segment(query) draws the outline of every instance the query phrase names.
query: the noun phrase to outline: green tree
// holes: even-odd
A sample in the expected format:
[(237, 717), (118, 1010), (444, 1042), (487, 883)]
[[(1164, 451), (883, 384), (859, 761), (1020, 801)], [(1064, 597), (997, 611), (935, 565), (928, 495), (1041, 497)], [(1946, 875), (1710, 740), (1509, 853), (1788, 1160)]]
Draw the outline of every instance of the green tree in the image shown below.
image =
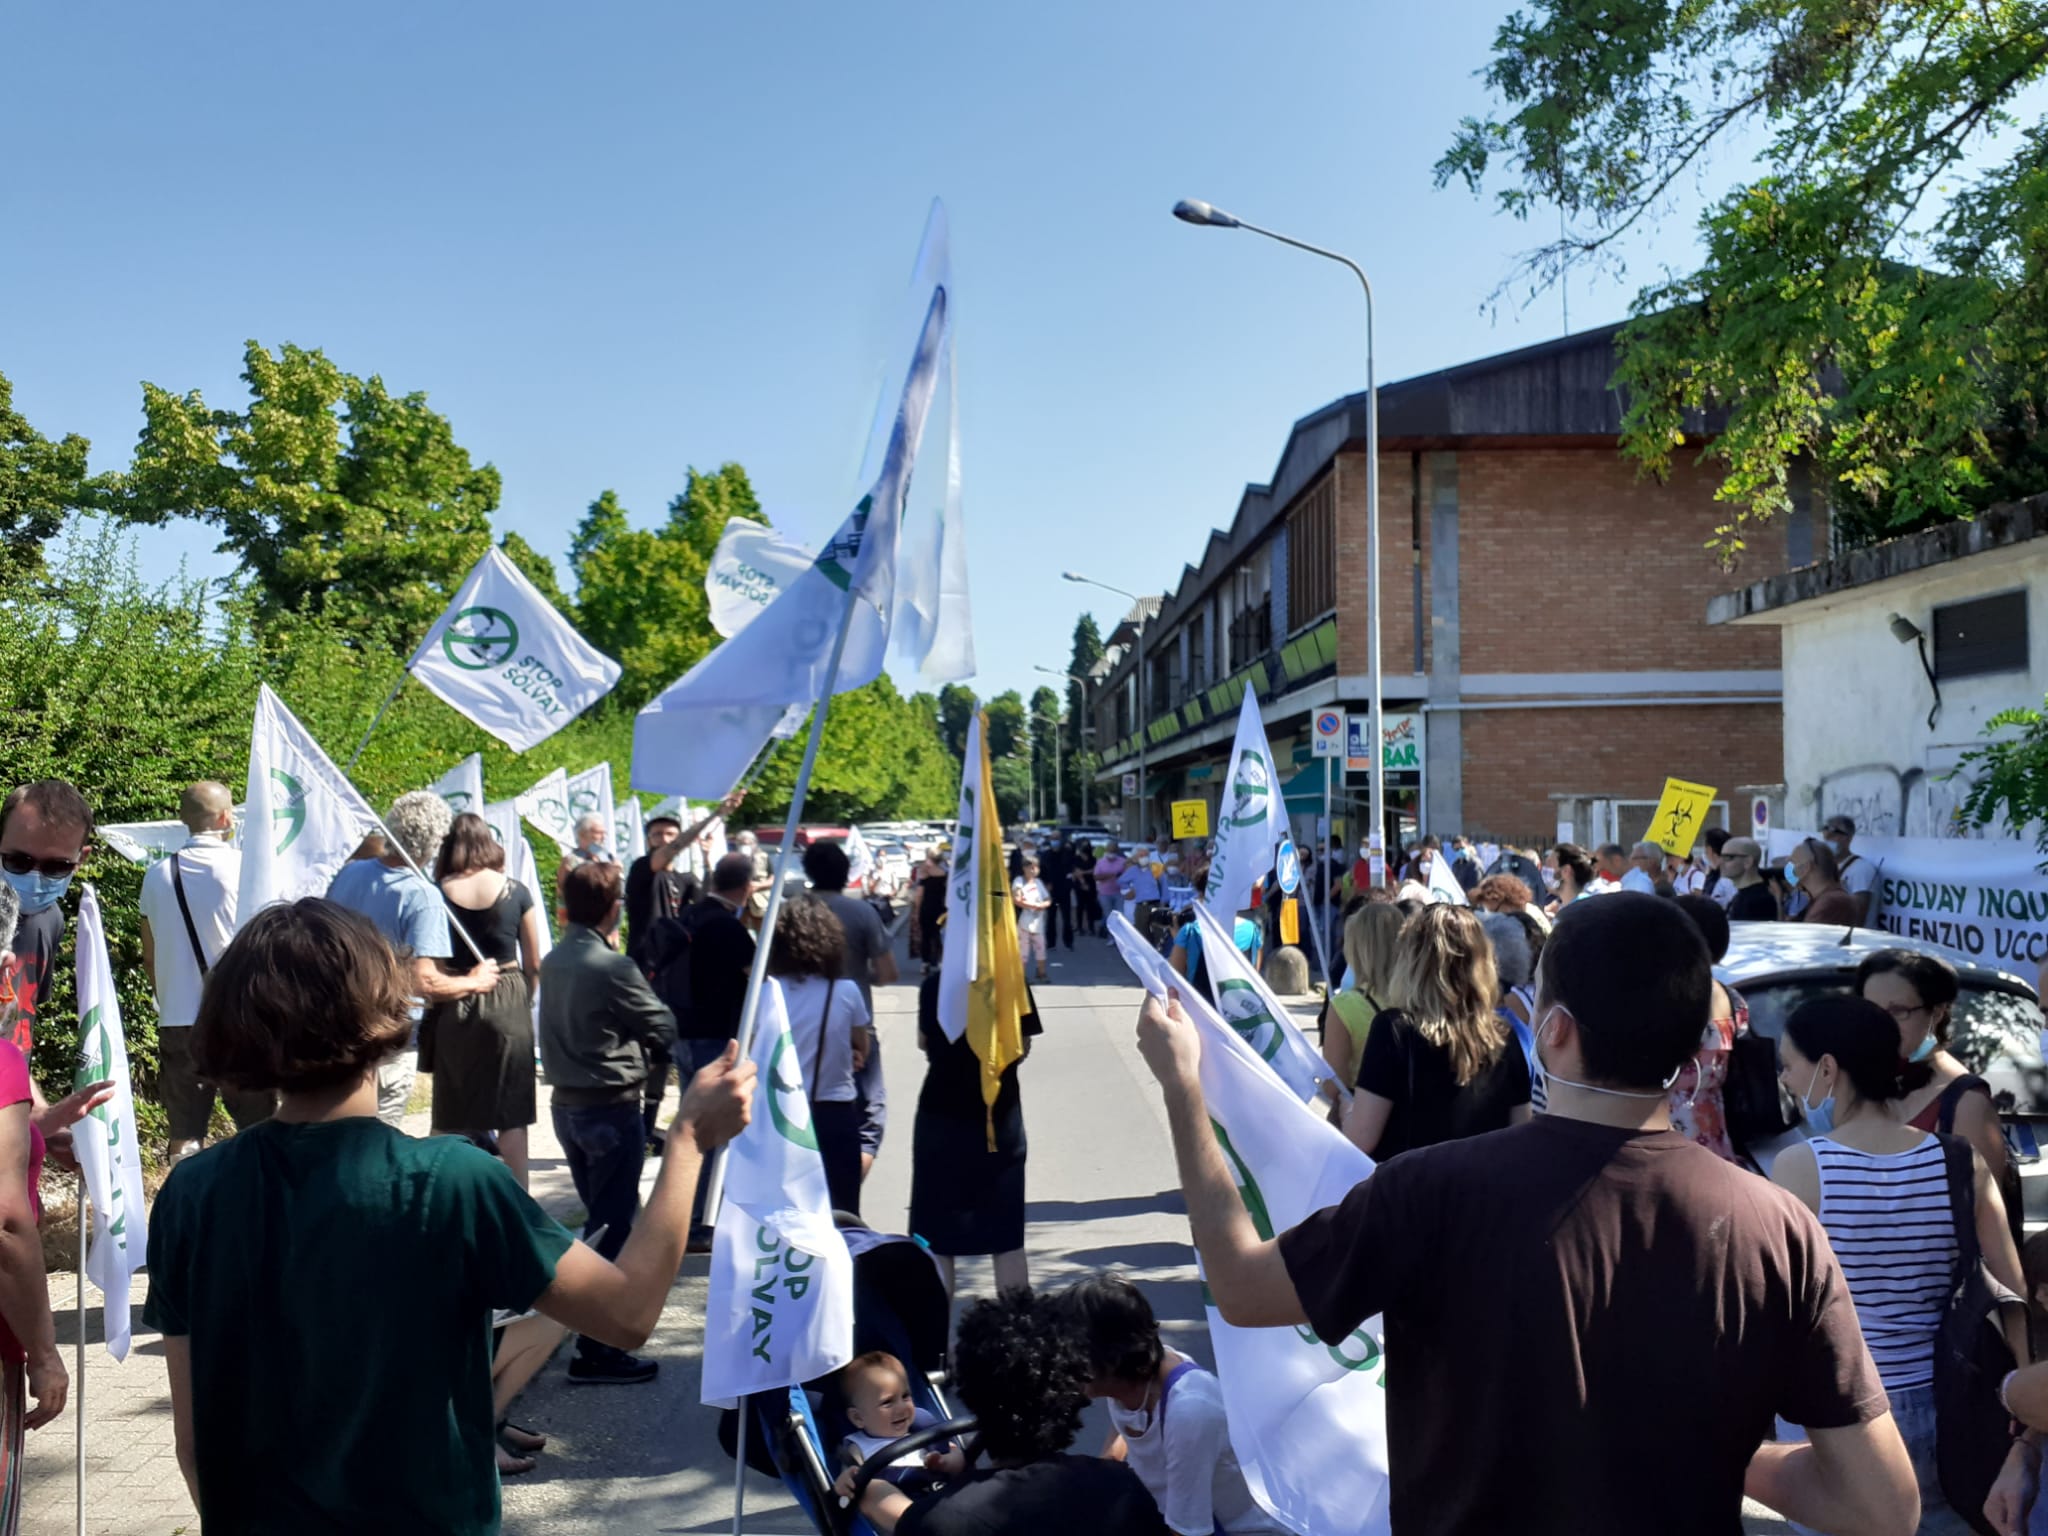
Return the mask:
[(2048, 870), (2048, 714), (2041, 709), (2017, 708), (2000, 713), (1987, 721), (1984, 728), (1988, 741), (1960, 758), (1959, 772), (1975, 771), (1976, 777), (1959, 815), (1980, 828), (2002, 821), (2013, 837), (2033, 829), (2036, 849), (2043, 855), (2043, 868)]
[(1021, 695), (1017, 690), (1009, 690), (991, 699), (985, 706), (989, 750), (992, 758), (1003, 759), (1019, 755), (1028, 745), (1028, 727), (1025, 708)]
[(1726, 425), (1705, 437), (1702, 456), (1720, 462), (1719, 495), (1730, 513), (1711, 543), (1732, 560), (1750, 523), (1790, 507), (1795, 467), (1809, 461), (1840, 526), (1860, 536), (1972, 512), (1993, 501), (2036, 490), (2048, 461), (2048, 120), (2019, 121), (2015, 113), (2048, 71), (2048, 8), (2033, 0), (1707, 0), (1681, 6), (1658, 0), (1539, 0), (1502, 23), (1485, 76), (1503, 110), (1465, 123), (1437, 168), (1438, 180), (1500, 181), (1499, 206), (1520, 218), (1556, 206), (1562, 231), (1529, 259), (1539, 285), (1583, 261), (1619, 266), (1618, 240), (1679, 202), (1686, 180), (1739, 133), (1762, 137), (1757, 165), (1701, 214), (1702, 264), (1643, 289), (1624, 335), (1618, 381), (1627, 391), (1623, 448), (1645, 472), (1661, 477), (1701, 430), (1700, 411), (1726, 411)]
[(1028, 761), (1014, 756), (995, 760), (991, 766), (991, 776), (1000, 819), (1007, 826), (1014, 826), (1027, 819), (1031, 797), (1031, 781)]
[(964, 762), (968, 727), (978, 709), (974, 691), (962, 684), (947, 684), (942, 687), (937, 701), (943, 739), (954, 757)]
[(13, 407), (11, 382), (0, 373), (0, 581), (43, 571), (43, 545), (61, 529), (68, 512), (86, 502), (88, 440), (74, 432), (55, 442), (43, 436)]
[(219, 549), (236, 557), (251, 588), (254, 618), (264, 625), (285, 614), (310, 614), (360, 639), (408, 652), (490, 541), (490, 514), (500, 502), (500, 476), (491, 465), (476, 466), (422, 392), (393, 397), (380, 378), (348, 375), (319, 351), (284, 345), (274, 354), (252, 340), (245, 350), (244, 378), (251, 398), (245, 411), (210, 410), (197, 391), (181, 395), (143, 383), (145, 426), (115, 507), (130, 520), (153, 524), (182, 513), (212, 523), (224, 534)]
[(561, 588), (552, 560), (537, 550), (517, 531), (507, 531), (500, 537), (499, 548), (557, 610), (573, 622), (574, 606)]
[(669, 508), (669, 527), (687, 542), (707, 566), (729, 521), (736, 518), (759, 523), (767, 522), (744, 468), (730, 461), (709, 475), (689, 468), (684, 490), (672, 499)]
[[(1097, 622), (1092, 613), (1083, 613), (1077, 620), (1073, 631), (1071, 652), (1067, 671), (1071, 677), (1087, 678), (1106, 652)], [(1082, 729), (1087, 722), (1087, 700), (1081, 684), (1070, 681), (1067, 686), (1067, 725), (1069, 754), (1079, 755), (1086, 747)]]
[(1059, 798), (1059, 766), (1054, 747), (1060, 734), (1060, 694), (1049, 686), (1040, 686), (1034, 692), (1029, 703), (1032, 767), (1040, 805), (1047, 817), (1056, 817)]
[[(836, 821), (949, 815), (957, 800), (960, 766), (948, 751), (928, 710), (900, 696), (886, 673), (871, 684), (834, 697), (806, 802), (806, 821)], [(750, 793), (746, 815), (750, 821), (771, 823), (785, 817), (806, 739), (803, 733), (775, 750)]]

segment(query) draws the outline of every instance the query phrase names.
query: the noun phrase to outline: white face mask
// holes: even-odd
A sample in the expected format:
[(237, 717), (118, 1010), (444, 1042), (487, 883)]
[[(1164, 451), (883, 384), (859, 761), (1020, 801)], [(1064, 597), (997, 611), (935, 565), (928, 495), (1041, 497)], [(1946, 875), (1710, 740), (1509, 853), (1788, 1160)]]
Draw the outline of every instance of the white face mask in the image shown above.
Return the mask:
[(1653, 1100), (1664, 1098), (1683, 1070), (1685, 1063), (1679, 1064), (1658, 1091), (1640, 1091), (1620, 1090), (1579, 1082), (1559, 1076), (1542, 1062), (1543, 1045), (1551, 1019), (1557, 1014), (1566, 1011), (1554, 1004), (1539, 1020), (1535, 1033), (1534, 1044), (1538, 1065), (1547, 1083), (1556, 1083), (1585, 1092), (1628, 1099)]

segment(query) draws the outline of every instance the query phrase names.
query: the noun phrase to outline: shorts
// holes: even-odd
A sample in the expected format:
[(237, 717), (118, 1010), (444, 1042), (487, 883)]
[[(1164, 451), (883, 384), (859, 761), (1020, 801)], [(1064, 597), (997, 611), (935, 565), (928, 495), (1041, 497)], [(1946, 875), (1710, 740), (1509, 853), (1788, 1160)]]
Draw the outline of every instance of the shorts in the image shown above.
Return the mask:
[(1046, 956), (1046, 944), (1044, 932), (1019, 932), (1019, 939), (1021, 955), (1024, 960), (1029, 961), (1035, 956), (1038, 964), (1043, 967)]

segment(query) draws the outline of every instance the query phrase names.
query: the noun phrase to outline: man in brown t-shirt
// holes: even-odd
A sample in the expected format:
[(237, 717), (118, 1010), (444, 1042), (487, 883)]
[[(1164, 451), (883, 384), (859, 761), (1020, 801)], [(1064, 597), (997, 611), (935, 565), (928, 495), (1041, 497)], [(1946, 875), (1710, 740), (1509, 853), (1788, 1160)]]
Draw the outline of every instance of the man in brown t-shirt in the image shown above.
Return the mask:
[[(1147, 1001), (1138, 1044), (1163, 1088), (1196, 1244), (1219, 1312), (1237, 1326), (1310, 1325), (1328, 1343), (1380, 1313), (1386, 1332), (1391, 1520), (1395, 1536), (1492, 1536), (1496, 1533), (1736, 1533), (1744, 1490), (1799, 1522), (1833, 1532), (1910, 1536), (1918, 1521), (1917, 1484), (1823, 1230), (1798, 1201), (1671, 1131), (1665, 1083), (1696, 1051), (1710, 1010), (1710, 961), (1696, 928), (1671, 902), (1622, 892), (1567, 907), (1543, 953), (1535, 1030), (1548, 1081), (1548, 1112), (1519, 1127), (1410, 1152), (1378, 1169), (1343, 1200), (1269, 1242), (1259, 1240), (1211, 1133), (1198, 1078), (1199, 1036), (1178, 1009)], [(1763, 1446), (1775, 1414), (1808, 1427), (1808, 1444)]]

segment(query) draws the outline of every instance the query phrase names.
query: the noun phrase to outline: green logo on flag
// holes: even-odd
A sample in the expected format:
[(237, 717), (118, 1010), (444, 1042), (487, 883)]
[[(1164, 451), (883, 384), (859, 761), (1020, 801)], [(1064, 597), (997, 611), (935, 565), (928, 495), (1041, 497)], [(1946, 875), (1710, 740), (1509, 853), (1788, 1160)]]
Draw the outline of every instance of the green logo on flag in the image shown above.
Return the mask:
[[(772, 1122), (777, 1130), (786, 1140), (799, 1147), (817, 1151), (819, 1147), (814, 1128), (809, 1122), (809, 1110), (800, 1073), (793, 1082), (785, 1079), (782, 1069), (785, 1058), (793, 1052), (793, 1039), (786, 1027), (772, 1054), (768, 1076), (768, 1103)], [(785, 1094), (794, 1095), (797, 1101), (804, 1103), (803, 1123), (799, 1124), (784, 1110), (782, 1101)], [(792, 1062), (792, 1073), (797, 1070)]]
[(599, 803), (595, 789), (579, 788), (571, 789), (569, 800), (569, 809), (578, 815), (597, 812)]
[(1225, 826), (1243, 828), (1263, 825), (1267, 816), (1267, 805), (1271, 789), (1270, 768), (1263, 756), (1255, 751), (1246, 751), (1239, 762), (1238, 775), (1232, 786), (1233, 803), (1225, 818)]
[(442, 649), (451, 663), (466, 670), (487, 670), (506, 662), (518, 646), (518, 627), (510, 615), (499, 609), (479, 606), (462, 610), (454, 616), (442, 637)]
[(1219, 985), (1218, 1010), (1226, 1023), (1230, 1024), (1263, 1059), (1270, 1063), (1277, 1058), (1282, 1040), (1282, 1030), (1262, 1001), (1252, 983), (1242, 979), (1222, 979)]
[[(108, 1181), (108, 1209), (102, 1213), (108, 1222), (108, 1235), (124, 1253), (127, 1247), (124, 1168), (126, 1156), (124, 1135), (125, 1121), (114, 1114), (114, 1099), (91, 1110), (88, 1118), (104, 1126)], [(88, 1009), (81, 1022), (81, 1058), (73, 1086), (80, 1088), (112, 1078), (112, 1049), (101, 1003)]]
[(303, 830), (306, 818), (305, 789), (297, 779), (281, 770), (272, 768), (269, 775), (284, 796), (284, 803), (273, 807), (271, 814), (274, 831), (281, 825), (284, 830), (273, 852), (280, 855), (294, 842)]
[(864, 540), (865, 529), (871, 513), (872, 497), (863, 497), (851, 518), (849, 531), (835, 535), (817, 559), (816, 567), (843, 592), (851, 586), (853, 568), (857, 565)]
[(471, 798), (468, 792), (457, 790), (443, 793), (443, 798), (453, 812), (459, 815), (468, 812), (471, 806)]

